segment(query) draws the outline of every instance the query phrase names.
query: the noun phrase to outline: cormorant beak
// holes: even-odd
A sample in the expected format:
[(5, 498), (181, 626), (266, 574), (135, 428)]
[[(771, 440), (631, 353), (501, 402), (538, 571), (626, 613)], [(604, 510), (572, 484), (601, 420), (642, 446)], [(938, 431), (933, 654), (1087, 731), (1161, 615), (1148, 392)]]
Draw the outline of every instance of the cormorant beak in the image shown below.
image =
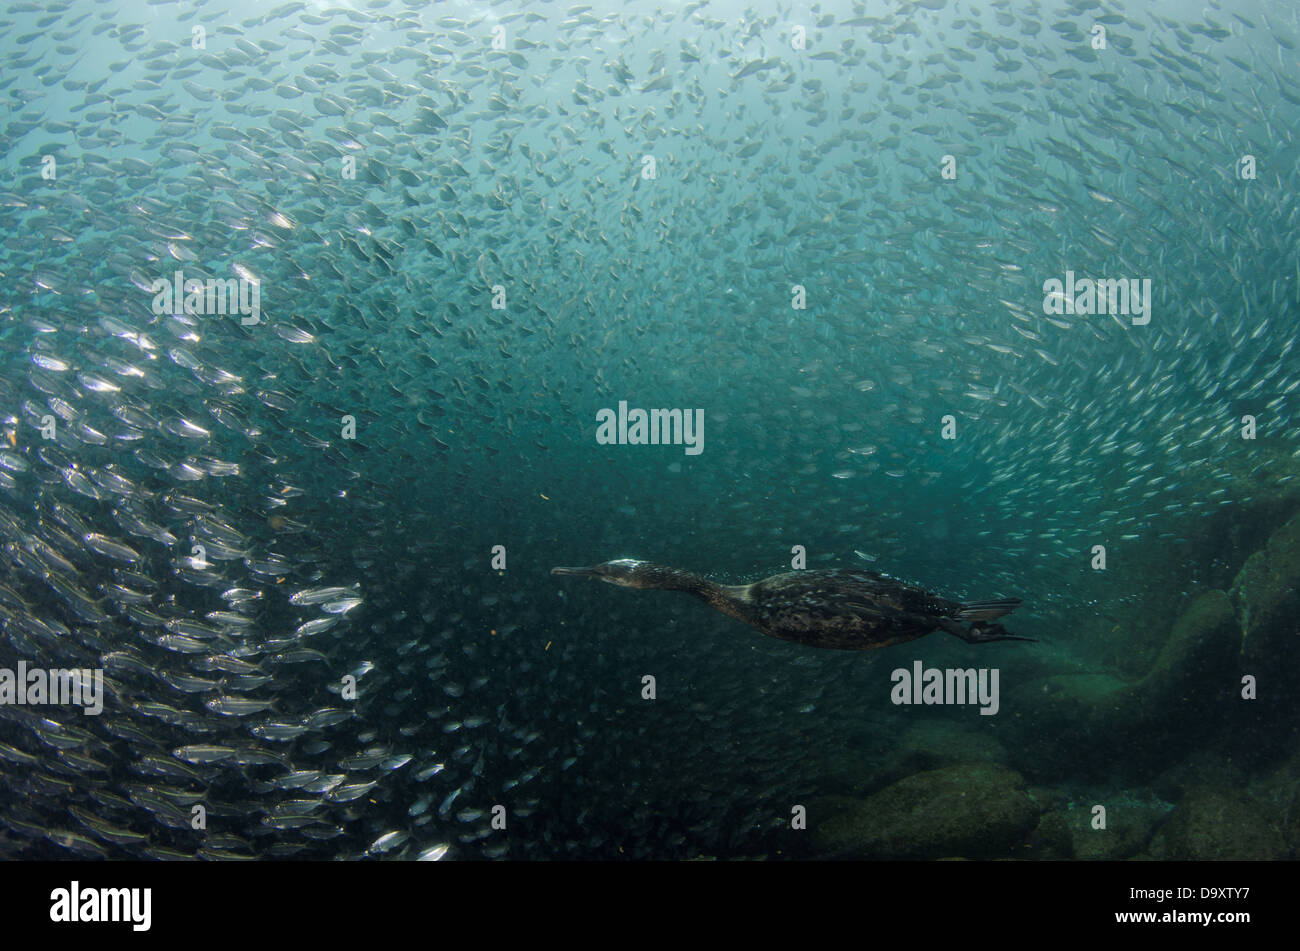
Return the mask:
[(594, 567), (553, 567), (550, 573), (553, 575), (586, 577), (594, 577), (598, 574)]

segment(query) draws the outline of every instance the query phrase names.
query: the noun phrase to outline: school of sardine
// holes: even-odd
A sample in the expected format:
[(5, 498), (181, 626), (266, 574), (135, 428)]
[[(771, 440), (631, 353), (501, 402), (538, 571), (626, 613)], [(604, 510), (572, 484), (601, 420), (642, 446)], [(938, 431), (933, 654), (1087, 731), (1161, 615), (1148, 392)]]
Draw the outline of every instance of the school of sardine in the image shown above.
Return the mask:
[[(5, 180), (0, 199), (0, 667), (103, 669), (103, 713), (67, 706), (0, 705), (0, 856), (41, 858), (629, 858), (775, 854), (791, 810), (838, 767), (818, 752), (878, 745), (896, 722), (883, 691), (863, 690), (878, 659), (831, 657), (748, 636), (671, 599), (628, 602), (551, 584), (547, 568), (633, 554), (734, 578), (780, 571), (800, 544), (819, 567), (868, 560), (955, 596), (1021, 596), (1018, 632), (1051, 638), (1090, 610), (1118, 611), (1147, 592), (1140, 572), (1088, 572), (1091, 549), (1193, 566), (1193, 582), (1221, 585), (1240, 564), (1198, 562), (1198, 545), (1226, 508), (1294, 490), (1298, 442), (1300, 8), (1275, 3), (1120, 4), (1098, 0), (902, 0), (898, 2), (477, 3), (16, 0), (0, 12)], [(628, 405), (703, 408), (704, 447), (597, 445), (596, 412)], [(1069, 271), (1083, 278), (1151, 280), (1149, 324), (1122, 314), (1052, 312), (1043, 288)], [(232, 282), (257, 313), (156, 305), (172, 281)]]

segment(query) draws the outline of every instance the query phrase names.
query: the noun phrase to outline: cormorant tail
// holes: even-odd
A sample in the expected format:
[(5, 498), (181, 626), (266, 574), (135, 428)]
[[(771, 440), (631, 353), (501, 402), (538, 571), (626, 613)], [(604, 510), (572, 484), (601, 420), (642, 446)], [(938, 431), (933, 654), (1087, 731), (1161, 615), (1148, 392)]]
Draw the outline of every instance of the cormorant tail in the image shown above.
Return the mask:
[(969, 629), (956, 635), (968, 643), (982, 643), (1005, 640), (1013, 640), (1033, 642), (1037, 639), (1012, 634), (999, 624), (990, 624), (978, 621), (971, 624)]
[(1011, 598), (968, 602), (961, 604), (955, 619), (966, 621), (989, 621), (1003, 616), (1011, 612), (1022, 603), (1020, 599)]
[(976, 621), (966, 626), (951, 618), (943, 618), (938, 621), (938, 627), (968, 643), (975, 644), (1005, 640), (1036, 641), (1036, 639), (1012, 634), (1000, 625), (983, 621)]

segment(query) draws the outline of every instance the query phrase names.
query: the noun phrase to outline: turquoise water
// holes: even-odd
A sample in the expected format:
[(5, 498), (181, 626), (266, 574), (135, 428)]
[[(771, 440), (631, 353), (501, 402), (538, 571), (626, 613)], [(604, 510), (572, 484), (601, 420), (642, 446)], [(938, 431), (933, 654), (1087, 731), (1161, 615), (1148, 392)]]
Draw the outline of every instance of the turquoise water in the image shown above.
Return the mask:
[[(1296, 183), (1300, 22), (1279, 4), (923, 3), (731, 4), (91, 3), (12, 3), (0, 19), (5, 173), (0, 293), (0, 665), (103, 669), (103, 713), (91, 718), (72, 705), (0, 704), (4, 855), (547, 858), (898, 856), (841, 824), (866, 802), (923, 802), (952, 815), (947, 781), (1013, 804), (1025, 827), (977, 844), (958, 835), (903, 854), (1184, 857), (1240, 847), (1254, 857), (1290, 854), (1294, 702), (1286, 700), (1298, 461)], [(875, 652), (818, 651), (769, 639), (684, 597), (551, 578), (550, 567), (640, 557), (740, 583), (795, 568), (872, 568), (960, 600), (1022, 598), (1006, 627), (1039, 643), (968, 645), (940, 634)], [(999, 713), (892, 704), (890, 672), (918, 661), (937, 668), (999, 668)], [(604, 444), (599, 415), (625, 404), (699, 419), (694, 444)], [(1230, 789), (1247, 797), (1223, 844), (1189, 844), (1187, 816)], [(236, 293), (226, 314), (158, 299), (177, 273)], [(1130, 805), (1122, 846), (1085, 840), (1092, 800)], [(1098, 307), (1077, 282), (1114, 282)], [(809, 829), (790, 829), (793, 806), (809, 808)]]

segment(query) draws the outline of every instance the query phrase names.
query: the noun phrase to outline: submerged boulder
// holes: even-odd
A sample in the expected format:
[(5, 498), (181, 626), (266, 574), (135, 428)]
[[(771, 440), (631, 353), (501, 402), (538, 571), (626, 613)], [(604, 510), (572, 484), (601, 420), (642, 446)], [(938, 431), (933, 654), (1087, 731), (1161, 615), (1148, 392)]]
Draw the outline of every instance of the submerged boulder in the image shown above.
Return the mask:
[(1201, 786), (1189, 791), (1175, 809), (1168, 821), (1157, 833), (1152, 843), (1151, 854), (1153, 858), (1175, 860), (1271, 860), (1285, 857), (1287, 852), (1281, 829), (1271, 814), (1263, 805), (1237, 790)]
[(1241, 665), (1243, 673), (1250, 673), (1259, 678), (1300, 661), (1300, 640), (1298, 636), (1300, 612), (1300, 514), (1271, 535), (1264, 549), (1250, 556), (1235, 579), (1230, 594), (1241, 619)]
[(1197, 596), (1180, 615), (1150, 671), (1134, 683), (1106, 674), (1060, 674), (1027, 684), (1013, 693), (1013, 708), (1033, 713), (1013, 720), (1017, 741), (1013, 746), (1013, 765), (1037, 777), (1105, 775), (1139, 775), (1160, 769), (1206, 737), (1196, 723), (1218, 724), (1223, 718), (1219, 711), (1234, 697), (1235, 682), (1232, 673), (1240, 639), (1235, 615), (1226, 593), (1214, 589)]
[[(1095, 801), (1080, 801), (1061, 811), (1072, 838), (1074, 858), (1086, 860), (1124, 860), (1139, 854), (1151, 839), (1155, 830), (1170, 814), (1170, 805), (1162, 802), (1138, 802), (1130, 800), (1115, 801), (1106, 796), (1098, 796)], [(1094, 828), (1094, 805), (1105, 806), (1105, 828)]]
[(883, 765), (883, 785), (920, 772), (971, 762), (1001, 763), (1006, 761), (1007, 755), (1005, 748), (993, 731), (994, 724), (987, 721), (997, 718), (978, 718), (975, 724), (969, 724), (951, 719), (925, 719), (913, 724), (907, 728)]
[(1039, 824), (1041, 809), (1026, 793), (1021, 775), (1004, 766), (985, 763), (969, 763), (913, 774), (851, 805), (840, 799), (832, 805), (842, 807), (825, 818), (809, 817), (815, 853), (824, 857), (868, 859), (933, 859), (951, 857), (982, 859), (1031, 855), (1031, 837)]

